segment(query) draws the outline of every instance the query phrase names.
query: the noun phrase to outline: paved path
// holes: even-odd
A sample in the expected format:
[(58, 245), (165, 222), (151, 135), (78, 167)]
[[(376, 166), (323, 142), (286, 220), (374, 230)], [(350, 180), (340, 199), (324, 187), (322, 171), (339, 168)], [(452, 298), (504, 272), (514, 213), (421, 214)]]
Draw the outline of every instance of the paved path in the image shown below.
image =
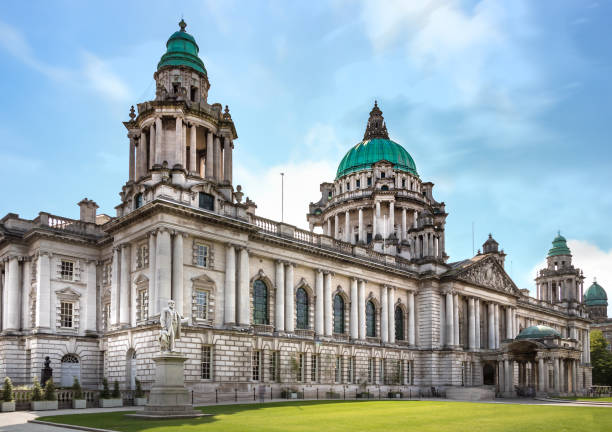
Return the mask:
[[(65, 409), (53, 411), (18, 411), (10, 413), (0, 413), (0, 431), (5, 432), (74, 432), (74, 429), (63, 428), (37, 424), (28, 423), (28, 420), (37, 419), (44, 420), (44, 416), (54, 415), (75, 414), (95, 413), (117, 411), (131, 411), (142, 410), (142, 407), (125, 407), (121, 408), (92, 408), (75, 410), (73, 409)], [(543, 405), (552, 406), (592, 407), (610, 408), (610, 406), (592, 404), (565, 402), (554, 402), (542, 400), (526, 399), (503, 399), (505, 400), (483, 401), (473, 401), (477, 403), (510, 404)], [(460, 401), (436, 398), (432, 399), (424, 399), (419, 400), (437, 402), (463, 402)], [(285, 398), (271, 401), (274, 402), (288, 402)], [(235, 403), (237, 404), (260, 403), (252, 401)], [(223, 405), (230, 405), (234, 403), (223, 403)], [(419, 401), (414, 398), (413, 401)]]

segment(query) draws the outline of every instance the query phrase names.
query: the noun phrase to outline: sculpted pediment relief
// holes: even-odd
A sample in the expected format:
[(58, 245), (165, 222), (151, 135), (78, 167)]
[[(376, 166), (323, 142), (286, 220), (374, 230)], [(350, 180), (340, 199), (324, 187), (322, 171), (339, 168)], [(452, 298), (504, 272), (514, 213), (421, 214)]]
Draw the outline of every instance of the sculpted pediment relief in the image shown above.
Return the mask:
[(515, 295), (519, 295), (519, 291), (517, 287), (498, 262), (493, 258), (488, 258), (471, 266), (456, 275), (456, 279), (493, 289), (499, 291)]

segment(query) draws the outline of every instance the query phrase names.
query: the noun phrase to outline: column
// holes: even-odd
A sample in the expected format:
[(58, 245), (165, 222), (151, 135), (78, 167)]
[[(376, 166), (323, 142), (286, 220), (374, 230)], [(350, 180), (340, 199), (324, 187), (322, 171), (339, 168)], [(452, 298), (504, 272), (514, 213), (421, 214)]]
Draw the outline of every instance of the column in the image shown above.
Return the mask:
[(318, 269), (315, 275), (315, 335), (322, 335), (324, 332), (324, 303), (323, 284), (324, 286), (323, 278), (323, 274), (322, 270)]
[(418, 214), (417, 210), (414, 210), (413, 213), (413, 228), (417, 228), (418, 226)]
[(395, 288), (389, 286), (388, 291), (388, 318), (389, 340), (390, 343), (395, 343), (395, 318), (394, 314), (395, 310), (394, 306), (395, 300)]
[(328, 218), (327, 221), (327, 232), (324, 234), (331, 237), (332, 235), (331, 222), (331, 218)]
[(129, 143), (129, 180), (134, 182), (135, 178), (135, 139), (134, 135), (132, 133), (128, 133)]
[(13, 256), (9, 258), (7, 266), (8, 268), (8, 275), (6, 278), (6, 286), (7, 294), (5, 297), (7, 305), (3, 328), (5, 330), (20, 330), (20, 294), (20, 288), (21, 278), (19, 260), (17, 256)]
[(197, 127), (193, 122), (190, 127), (190, 143), (189, 171), (191, 172), (197, 172)]
[(40, 250), (38, 258), (36, 277), (37, 288), (36, 295), (36, 306), (35, 327), (39, 329), (50, 329), (50, 306), (51, 302), (50, 295), (50, 258), (48, 253)]
[(559, 366), (559, 358), (554, 358), (553, 361), (553, 375), (554, 389), (555, 393), (559, 393), (560, 391), (560, 387)]
[(416, 345), (416, 331), (415, 333), (416, 326), (415, 311), (414, 292), (410, 291), (409, 290), (408, 295), (408, 343), (412, 346)]
[(545, 378), (547, 375), (547, 371), (545, 371), (544, 358), (540, 356), (539, 358), (538, 356), (538, 392), (545, 392), (546, 390), (545, 382)]
[(591, 364), (590, 346), (590, 333), (588, 329), (586, 331), (587, 353), (587, 363)]
[(205, 178), (212, 180), (214, 177), (214, 164), (213, 133), (209, 130), (207, 133), (205, 164)]
[(506, 392), (511, 393), (512, 393), (513, 379), (513, 362), (508, 359), (504, 359), (505, 380), (506, 388)]
[(96, 261), (92, 260), (86, 261), (86, 295), (84, 299), (85, 313), (84, 328), (85, 332), (96, 333), (97, 317), (97, 306), (96, 281)]
[(176, 165), (180, 165), (184, 166), (182, 161), (183, 145), (183, 131), (182, 118), (177, 115), (176, 119), (174, 150), (175, 151), (174, 155), (175, 161), (172, 166)]
[(336, 214), (334, 216), (334, 239), (338, 240), (339, 238), (339, 216), (340, 215)]
[(358, 306), (359, 328), (359, 340), (366, 340), (366, 333), (365, 310), (365, 280), (358, 280)]
[(350, 299), (351, 303), (350, 310), (350, 337), (353, 339), (358, 339), (359, 335), (358, 327), (358, 283), (356, 278), (351, 278), (350, 293)]
[(275, 281), (276, 287), (275, 310), (275, 325), (277, 331), (282, 332), (285, 330), (285, 280), (284, 263), (278, 259), (276, 262)]
[(381, 216), (381, 207), (380, 202), (376, 202), (376, 216), (375, 214), (376, 222), (376, 226), (377, 230), (375, 234), (374, 233), (375, 236), (379, 234), (381, 234), (380, 223), (379, 223)]
[(350, 211), (346, 209), (345, 214), (345, 237), (344, 241), (348, 243), (352, 243), (351, 229), (350, 224)]
[(120, 288), (119, 305), (120, 317), (119, 324), (122, 326), (129, 326), (131, 321), (130, 318), (130, 294), (132, 286), (130, 278), (130, 273), (131, 267), (130, 258), (131, 248), (129, 244), (123, 244), (121, 247), (121, 257), (120, 280)]
[(394, 235), (395, 231), (395, 223), (394, 212), (395, 214), (394, 207), (394, 203), (392, 200), (389, 204), (389, 226), (390, 224), (389, 230), (388, 237), (390, 237)]
[(488, 349), (495, 349), (495, 314), (494, 312), (495, 306), (493, 303), (489, 303), (488, 306)]
[(513, 325), (512, 314), (512, 310), (510, 307), (506, 307), (506, 339), (513, 339)]
[(375, 240), (378, 229), (378, 226), (376, 212), (376, 208), (372, 209), (372, 240)]
[(474, 298), (469, 298), (468, 301), (468, 345), (470, 350), (474, 350), (476, 348), (475, 335), (475, 302)]
[(246, 247), (241, 247), (239, 253), (239, 263), (238, 286), (238, 322), (242, 325), (250, 325), (249, 300), (249, 255)]
[(217, 135), (214, 138), (214, 145), (213, 156), (214, 160), (213, 165), (213, 176), (216, 181), (220, 181), (222, 172), (221, 160), (221, 154), (220, 139)]
[(166, 228), (160, 228), (157, 234), (156, 280), (157, 294), (158, 292), (157, 301), (156, 314), (160, 313), (166, 307), (171, 296), (171, 239), (169, 230)]
[(149, 263), (149, 275), (148, 273), (149, 281), (149, 300), (149, 306), (148, 308), (150, 317), (155, 315), (160, 312), (156, 311), (157, 300), (156, 273), (156, 236), (154, 231), (148, 233)]
[(566, 371), (564, 359), (559, 359), (559, 391), (562, 393), (566, 391)]
[(175, 308), (181, 315), (185, 315), (183, 307), (183, 286), (184, 282), (183, 277), (183, 271), (184, 267), (183, 263), (184, 259), (183, 234), (177, 231), (174, 235), (174, 240), (172, 258), (172, 298), (175, 302)]
[(571, 363), (571, 368), (572, 376), (571, 380), (572, 386), (572, 392), (577, 395), (577, 360), (572, 360)]
[(116, 245), (113, 249), (113, 255), (111, 275), (111, 286), (110, 325), (115, 327), (119, 322), (119, 293), (120, 275), (119, 271), (120, 267), (120, 247)]
[(155, 120), (155, 139), (156, 137), (155, 146), (155, 164), (162, 164), (164, 155), (162, 149), (163, 127), (162, 117), (157, 117)]
[(146, 175), (147, 171), (147, 133), (142, 129), (138, 143), (138, 151), (137, 149), (138, 163), (136, 177), (138, 179)]
[(389, 324), (388, 319), (388, 290), (387, 286), (381, 286), (381, 317), (380, 321), (381, 325), (380, 327), (381, 339), (383, 343), (387, 343), (388, 341)]
[(455, 335), (454, 328), (454, 314), (453, 295), (450, 291), (446, 293), (446, 315), (445, 319), (446, 325), (445, 331), (446, 335), (446, 345), (451, 346), (455, 345), (454, 336)]
[(495, 349), (499, 349), (499, 304), (495, 304), (494, 309), (494, 335), (495, 339), (494, 344)]
[(505, 391), (505, 378), (504, 361), (500, 359), (498, 362), (498, 389), (501, 394)]
[[(21, 309), (20, 314), (21, 321), (20, 324), (20, 328), (24, 330), (29, 329), (34, 325), (30, 321), (31, 317), (29, 305), (29, 298), (31, 287), (31, 277), (32, 271), (31, 267), (32, 263), (29, 257), (24, 257), (22, 268), (22, 272), (20, 290), (19, 289), (21, 295), (20, 302)], [(95, 289), (94, 291), (94, 298), (95, 296)]]
[(481, 348), (481, 340), (480, 317), (480, 300), (478, 299), (474, 299), (475, 319), (475, 346), (476, 350)]
[(287, 262), (285, 270), (285, 330), (288, 332), (293, 332), (294, 330), (294, 264)]
[(333, 311), (332, 296), (331, 277), (331, 273), (327, 272), (324, 272), (324, 326), (325, 336), (331, 337), (333, 333)]
[(440, 332), (439, 340), (440, 348), (445, 347), (447, 342), (446, 325), (446, 296), (444, 292), (442, 292), (439, 298), (440, 317), (439, 324), (439, 334)]
[(460, 344), (459, 325), (459, 298), (458, 294), (455, 293), (453, 297), (453, 318), (454, 322), (453, 326), (454, 334), (454, 344), (457, 346), (461, 345)]
[(224, 182), (228, 184), (232, 184), (232, 175), (231, 171), (232, 155), (231, 142), (228, 136), (223, 138), (224, 142), (223, 145), (224, 149), (223, 154), (224, 152), (224, 169), (223, 167)]
[(156, 137), (155, 122), (153, 122), (150, 126), (149, 130), (150, 134), (149, 141), (149, 169), (152, 169), (153, 165), (156, 163)]
[(358, 214), (358, 238), (359, 244), (363, 244), (364, 242), (364, 236), (363, 215), (363, 209), (359, 207)]
[(407, 233), (407, 213), (406, 208), (402, 208), (402, 220), (401, 237), (401, 241), (404, 242), (406, 241)]

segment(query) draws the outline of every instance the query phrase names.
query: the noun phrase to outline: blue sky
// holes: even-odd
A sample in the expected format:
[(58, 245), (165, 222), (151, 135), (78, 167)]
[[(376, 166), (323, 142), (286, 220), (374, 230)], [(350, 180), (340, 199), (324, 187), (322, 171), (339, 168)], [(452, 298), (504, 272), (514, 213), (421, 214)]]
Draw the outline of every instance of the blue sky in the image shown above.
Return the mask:
[(588, 287), (594, 275), (608, 290), (612, 285), (612, 232), (607, 221), (612, 213), (610, 127), (612, 56), (609, 25), (612, 15), (611, 1), (413, 1), (365, 2), (336, 0), (328, 2), (243, 1), (191, 2), (117, 2), (37, 1), (0, 3), (0, 151), (4, 182), (0, 214), (14, 212), (31, 219), (41, 210), (78, 218), (77, 202), (85, 196), (98, 202), (102, 212), (112, 214), (127, 176), (128, 139), (121, 121), (126, 121), (130, 105), (154, 97), (153, 71), (182, 15), (196, 39), (212, 85), (208, 100), (229, 105), (238, 133), (235, 155), (235, 180), (258, 205), (259, 215), (280, 219), (280, 171), (286, 171), (286, 221), (305, 227), (307, 203), (318, 199), (319, 182), (332, 180), (341, 156), (362, 137), (369, 110), (376, 98), (384, 113), (391, 137), (411, 152), (422, 180), (435, 182), (434, 196), (448, 205), (447, 250), (452, 262), (472, 255), (472, 225), (474, 221), (477, 249), (491, 232), (508, 254), (507, 269), (521, 287), (533, 288), (534, 269), (540, 265), (558, 228), (569, 239), (575, 260), (585, 271)]

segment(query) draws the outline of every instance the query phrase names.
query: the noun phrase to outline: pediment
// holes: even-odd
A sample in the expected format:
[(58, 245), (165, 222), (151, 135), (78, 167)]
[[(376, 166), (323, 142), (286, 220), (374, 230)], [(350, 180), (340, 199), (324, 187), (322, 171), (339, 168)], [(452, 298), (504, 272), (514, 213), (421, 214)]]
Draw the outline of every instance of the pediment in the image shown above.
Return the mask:
[(488, 257), (460, 271), (455, 275), (455, 279), (492, 289), (498, 291), (514, 295), (520, 295), (519, 289), (494, 257)]
[(67, 287), (56, 291), (56, 296), (61, 297), (66, 297), (77, 298), (81, 296), (81, 294), (71, 288), (71, 287)]
[(198, 276), (191, 279), (193, 283), (195, 283), (205, 285), (215, 285), (214, 279), (210, 278), (207, 274), (203, 274)]

